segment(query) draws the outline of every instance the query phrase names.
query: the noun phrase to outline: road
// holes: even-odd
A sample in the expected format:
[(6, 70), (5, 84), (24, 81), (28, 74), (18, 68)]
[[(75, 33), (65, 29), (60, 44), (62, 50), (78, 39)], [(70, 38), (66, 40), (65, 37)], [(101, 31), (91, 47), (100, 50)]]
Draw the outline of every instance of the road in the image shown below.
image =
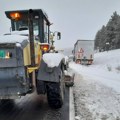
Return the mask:
[[(98, 77), (92, 76), (88, 74), (89, 75), (76, 74), (75, 79), (75, 84), (73, 90), (75, 106), (75, 117), (76, 115), (79, 119), (80, 120), (120, 120), (120, 93), (102, 83), (95, 78), (99, 78)], [(102, 76), (101, 79), (102, 82), (104, 80)]]
[(35, 93), (21, 98), (21, 99), (13, 101), (8, 101), (4, 103), (0, 103), (0, 120), (69, 120), (69, 90), (70, 89), (66, 88), (66, 93), (64, 101), (64, 104), (62, 108), (60, 109), (51, 109), (48, 105), (47, 101), (46, 96), (40, 95), (42, 96), (39, 96)]

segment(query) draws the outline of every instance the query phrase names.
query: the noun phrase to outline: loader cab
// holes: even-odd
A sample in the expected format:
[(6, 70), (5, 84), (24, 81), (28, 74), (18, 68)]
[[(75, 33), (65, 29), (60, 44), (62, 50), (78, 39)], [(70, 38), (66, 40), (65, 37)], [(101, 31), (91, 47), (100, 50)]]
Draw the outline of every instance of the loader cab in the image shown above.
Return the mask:
[[(31, 10), (32, 9), (28, 10), (24, 10), (10, 11), (6, 11), (5, 13), (7, 17), (11, 20), (11, 27), (12, 31), (26, 31), (30, 29), (30, 27), (32, 27), (33, 33), (37, 38), (37, 40), (41, 42), (42, 43), (47, 43), (51, 42), (49, 41), (50, 31), (49, 33), (50, 29), (50, 25), (51, 25), (48, 19), (48, 18), (47, 14), (40, 9), (35, 9)], [(29, 26), (29, 22), (31, 16), (32, 24), (33, 25)]]

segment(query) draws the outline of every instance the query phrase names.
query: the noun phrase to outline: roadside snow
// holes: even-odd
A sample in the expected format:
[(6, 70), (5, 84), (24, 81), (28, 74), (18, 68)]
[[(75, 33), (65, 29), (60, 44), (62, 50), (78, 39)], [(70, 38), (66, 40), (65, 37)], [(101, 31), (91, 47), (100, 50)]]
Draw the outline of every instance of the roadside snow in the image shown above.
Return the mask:
[(94, 62), (93, 65), (88, 66), (84, 66), (73, 63), (70, 63), (70, 68), (74, 69), (77, 72), (83, 75), (89, 76), (94, 80), (96, 80), (106, 85), (107, 86), (112, 88), (118, 92), (120, 92), (120, 48), (119, 50), (115, 50), (107, 52), (99, 53), (95, 54)]
[(81, 120), (120, 120), (120, 49), (111, 51), (108, 52), (96, 53), (94, 58), (94, 62), (93, 65), (88, 66), (84, 66), (76, 64), (72, 62), (69, 64), (70, 68), (77, 72), (76, 76), (75, 77), (75, 82), (74, 91), (76, 114), (80, 119)]
[(114, 90), (110, 88), (105, 86), (106, 85), (100, 84), (101, 83), (95, 81), (89, 77), (84, 76), (80, 75), (76, 75), (75, 79), (74, 94), (75, 104), (76, 116), (79, 116), (80, 120), (120, 120), (120, 94), (115, 92)]

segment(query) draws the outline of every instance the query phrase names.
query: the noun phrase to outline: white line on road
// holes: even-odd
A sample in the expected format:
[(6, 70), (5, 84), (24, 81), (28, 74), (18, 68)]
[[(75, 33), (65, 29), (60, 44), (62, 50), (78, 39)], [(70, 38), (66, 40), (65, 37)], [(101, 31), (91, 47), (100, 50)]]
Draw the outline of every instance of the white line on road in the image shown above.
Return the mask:
[(69, 92), (69, 97), (70, 95), (69, 100), (69, 120), (75, 120), (75, 115), (74, 102), (73, 93), (73, 89), (74, 88), (70, 87)]

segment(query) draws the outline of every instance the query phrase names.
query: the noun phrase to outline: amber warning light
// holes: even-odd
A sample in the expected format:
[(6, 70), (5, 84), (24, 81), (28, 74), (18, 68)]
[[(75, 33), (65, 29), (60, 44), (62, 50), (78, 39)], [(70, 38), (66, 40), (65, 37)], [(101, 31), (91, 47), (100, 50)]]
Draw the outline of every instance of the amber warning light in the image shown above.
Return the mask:
[(20, 13), (16, 12), (12, 13), (10, 13), (10, 17), (15, 20), (19, 20), (21, 17)]
[(45, 52), (47, 52), (49, 49), (49, 44), (43, 43), (41, 43), (40, 46), (41, 50)]

